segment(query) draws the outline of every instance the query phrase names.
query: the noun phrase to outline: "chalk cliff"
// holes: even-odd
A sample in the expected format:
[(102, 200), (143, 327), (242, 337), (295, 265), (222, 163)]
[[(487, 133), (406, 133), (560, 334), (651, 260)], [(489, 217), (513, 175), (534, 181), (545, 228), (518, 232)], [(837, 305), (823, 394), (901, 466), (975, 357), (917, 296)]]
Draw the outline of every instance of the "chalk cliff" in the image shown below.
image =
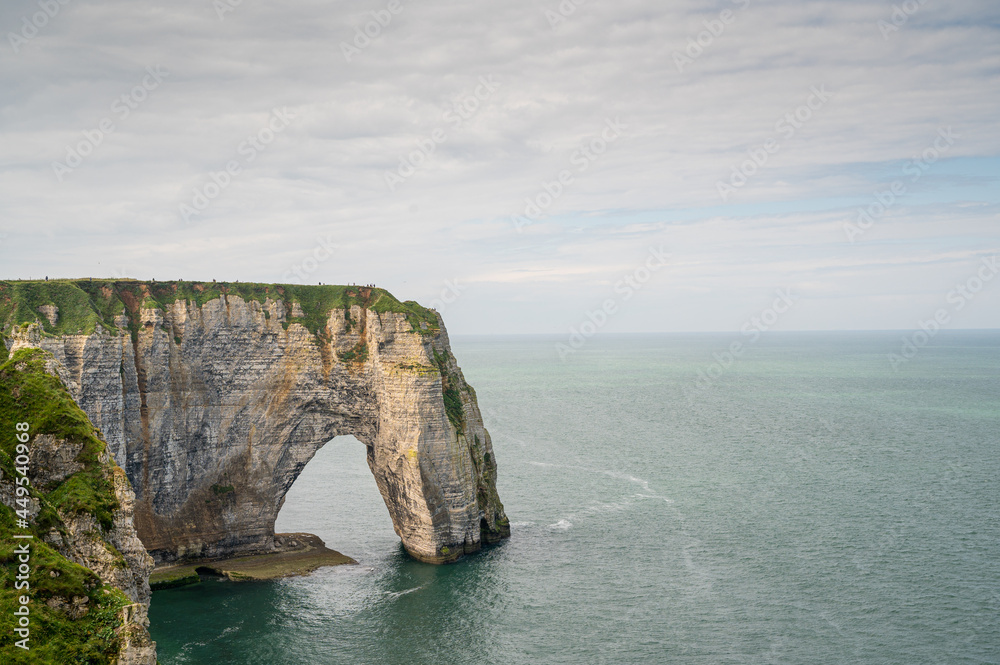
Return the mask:
[[(48, 352), (27, 348), (0, 364), (0, 571), (5, 579), (0, 585), (5, 640), (0, 640), (0, 662), (81, 662), (126, 665), (156, 665), (155, 645), (148, 634), (149, 575), (154, 563), (139, 540), (133, 525), (134, 495), (123, 470), (112, 461), (107, 445), (58, 378), (66, 372)], [(19, 606), (26, 610), (18, 617), (13, 612)]]
[(102, 433), (135, 490), (135, 526), (144, 545), (158, 562), (263, 552), (273, 549), (275, 519), (292, 482), (319, 448), (333, 436), (351, 434), (365, 444), (370, 467), (405, 549), (418, 560), (447, 563), (509, 535), (509, 525), (496, 491), (496, 461), (474, 394), (453, 357), (445, 328), (438, 314), (411, 302), (401, 303), (383, 290), (357, 287), (77, 280), (50, 282), (0, 282), (0, 325), (8, 350), (37, 346), (52, 353), (65, 369), (71, 394)]

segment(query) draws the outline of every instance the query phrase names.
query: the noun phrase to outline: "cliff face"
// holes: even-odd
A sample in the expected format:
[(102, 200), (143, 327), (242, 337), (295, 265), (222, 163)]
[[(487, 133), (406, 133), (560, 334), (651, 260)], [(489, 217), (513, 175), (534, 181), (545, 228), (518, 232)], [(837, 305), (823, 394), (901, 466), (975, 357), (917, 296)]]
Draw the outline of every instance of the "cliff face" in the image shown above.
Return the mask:
[[(20, 662), (30, 654), (11, 643), (27, 636), (33, 662), (104, 662), (122, 665), (156, 665), (155, 648), (147, 632), (150, 591), (147, 580), (153, 564), (133, 528), (134, 495), (123, 470), (113, 463), (107, 446), (84, 413), (77, 407), (58, 376), (66, 373), (48, 353), (25, 349), (0, 366), (0, 568), (6, 578), (0, 589), (3, 623), (10, 621), (22, 595), (30, 598), (28, 633), (16, 636), (12, 626), (3, 630), (6, 639), (0, 642), (0, 662)], [(27, 424), (27, 454), (17, 450), (16, 424)], [(28, 588), (16, 589), (14, 583), (26, 558)]]
[(352, 434), (366, 445), (369, 464), (397, 532), (409, 553), (426, 562), (448, 562), (509, 534), (509, 526), (495, 488), (496, 463), (472, 388), (467, 385), (453, 356), (440, 317), (412, 303), (401, 303), (379, 289), (173, 283), (95, 282), (56, 283), (50, 287), (0, 282), (0, 322), (6, 312), (5, 339), (11, 350), (37, 346), (51, 352), (65, 368), (73, 397), (105, 435), (113, 454), (136, 490), (135, 524), (144, 545), (158, 561), (262, 552), (273, 548), (274, 521), (291, 484), (319, 448), (335, 435)]

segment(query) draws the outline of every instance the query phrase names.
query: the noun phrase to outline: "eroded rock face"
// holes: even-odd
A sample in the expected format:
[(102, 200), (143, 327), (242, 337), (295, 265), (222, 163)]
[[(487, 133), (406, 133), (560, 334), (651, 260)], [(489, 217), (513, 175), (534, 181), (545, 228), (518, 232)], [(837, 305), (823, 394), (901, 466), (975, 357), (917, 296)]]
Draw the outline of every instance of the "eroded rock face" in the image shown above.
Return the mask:
[(509, 534), (509, 526), (495, 488), (496, 461), (472, 388), (467, 385), (451, 352), (444, 326), (416, 331), (403, 313), (374, 311), (356, 305), (327, 312), (324, 328), (315, 335), (298, 323), (286, 324), (285, 315), (304, 316), (280, 300), (249, 301), (226, 295), (201, 305), (181, 299), (162, 310), (135, 307), (91, 335), (41, 336), (33, 325), (12, 334), (12, 347), (39, 346), (52, 352), (65, 369), (63, 378), (79, 404), (99, 428), (135, 490), (135, 525), (143, 543), (158, 562), (268, 551), (274, 547), (274, 522), (290, 485), (319, 448), (336, 435), (353, 435), (366, 445), (369, 465), (405, 548), (420, 561), (448, 562)]
[[(28, 439), (27, 463), (21, 462), (25, 478), (0, 470), (0, 503), (12, 510), (25, 509), (25, 523), (18, 527), (18, 533), (38, 523), (44, 501), (51, 511), (29, 550), (29, 557), (37, 557), (40, 540), (63, 559), (85, 568), (106, 587), (85, 582), (71, 591), (64, 586), (54, 592), (46, 582), (61, 576), (58, 566), (46, 559), (50, 573), (41, 580), (31, 577), (30, 594), (43, 594), (44, 604), (55, 615), (74, 622), (84, 618), (112, 587), (124, 594), (116, 633), (121, 638), (114, 661), (120, 665), (156, 665), (155, 643), (149, 638), (147, 613), (151, 595), (148, 579), (154, 563), (134, 529), (135, 496), (124, 471), (115, 464), (105, 443), (90, 438), (94, 427), (72, 403), (62, 386), (49, 392), (35, 401), (69, 406), (79, 415), (77, 420), (65, 410), (46, 427), (65, 428), (61, 434), (42, 432)], [(42, 358), (10, 361), (3, 370), (14, 406), (7, 402), (5, 408), (16, 412), (28, 424), (37, 421), (38, 413), (31, 405), (20, 405), (20, 400), (39, 389), (37, 383), (31, 383), (19, 377), (49, 374), (60, 379), (68, 372), (51, 355)], [(108, 505), (110, 510), (103, 522), (90, 512), (73, 507), (76, 501), (53, 498), (66, 482), (76, 482), (74, 491), (89, 496), (95, 506)], [(26, 487), (34, 493), (24, 506), (17, 493)], [(73, 640), (73, 626), (62, 625), (63, 639)], [(86, 453), (88, 439), (91, 447), (99, 446), (98, 452)], [(80, 643), (89, 638), (77, 634)]]
[(38, 311), (45, 316), (49, 323), (54, 326), (58, 319), (58, 315), (59, 307), (52, 305), (43, 305), (38, 307)]
[[(103, 582), (119, 588), (134, 602), (122, 609), (121, 625), (116, 631), (122, 640), (117, 665), (156, 665), (155, 645), (148, 632), (148, 611), (151, 594), (148, 580), (154, 564), (138, 536), (133, 524), (134, 494), (124, 473), (105, 452), (101, 462), (112, 470), (115, 494), (120, 508), (114, 512), (112, 529), (106, 533), (100, 528), (94, 516), (89, 514), (61, 515), (65, 529), (63, 533), (54, 532), (45, 540), (68, 559), (94, 571)], [(70, 614), (86, 610), (77, 605), (69, 608)], [(108, 548), (109, 543), (115, 550)]]

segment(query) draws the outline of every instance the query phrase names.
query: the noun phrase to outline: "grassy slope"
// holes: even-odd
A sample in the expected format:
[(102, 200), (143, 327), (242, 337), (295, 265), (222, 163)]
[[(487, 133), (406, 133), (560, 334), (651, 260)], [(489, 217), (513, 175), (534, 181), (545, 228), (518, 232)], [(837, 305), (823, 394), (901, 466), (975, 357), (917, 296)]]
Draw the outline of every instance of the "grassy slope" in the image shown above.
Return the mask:
[[(421, 322), (432, 330), (437, 328), (437, 318), (433, 312), (412, 301), (400, 302), (384, 289), (364, 290), (358, 287), (330, 285), (281, 285), (275, 284), (171, 281), (167, 282), (143, 282), (131, 280), (53, 280), (49, 281), (0, 281), (0, 334), (7, 335), (13, 326), (42, 321), (45, 334), (60, 335), (93, 332), (97, 323), (111, 329), (114, 317), (128, 310), (127, 303), (163, 309), (177, 300), (188, 300), (200, 305), (227, 294), (262, 303), (268, 298), (301, 305), (304, 317), (289, 318), (289, 322), (301, 323), (314, 334), (321, 334), (330, 311), (358, 305), (376, 312), (399, 312), (405, 314), (415, 330), (422, 331)], [(60, 315), (54, 327), (37, 311), (41, 305), (57, 305)]]
[[(92, 571), (69, 561), (40, 539), (51, 529), (63, 529), (60, 513), (91, 512), (105, 528), (110, 527), (112, 511), (118, 507), (108, 467), (101, 464), (98, 457), (106, 445), (86, 416), (74, 402), (59, 380), (43, 371), (47, 353), (25, 349), (0, 366), (0, 468), (6, 483), (15, 476), (14, 466), (16, 422), (29, 422), (32, 439), (38, 434), (49, 434), (85, 445), (76, 460), (84, 465), (84, 469), (51, 487), (31, 487), (31, 493), (41, 504), (41, 511), (32, 523), (30, 595), (31, 627), (31, 651), (25, 651), (13, 645), (13, 612), (23, 591), (14, 590), (17, 563), (12, 535), (26, 530), (15, 528), (15, 510), (0, 503), (0, 603), (0, 663), (108, 663), (119, 648), (113, 631), (119, 624), (119, 609), (130, 602), (121, 591), (104, 585)], [(88, 596), (90, 610), (85, 617), (74, 621), (44, 603), (53, 596), (69, 600), (82, 596)]]

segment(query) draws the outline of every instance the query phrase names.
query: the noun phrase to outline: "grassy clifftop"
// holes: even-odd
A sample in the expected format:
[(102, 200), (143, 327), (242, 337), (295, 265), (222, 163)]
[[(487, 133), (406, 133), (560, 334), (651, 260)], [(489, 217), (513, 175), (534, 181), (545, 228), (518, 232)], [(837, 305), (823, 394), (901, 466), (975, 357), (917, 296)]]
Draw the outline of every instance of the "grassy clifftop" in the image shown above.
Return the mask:
[[(164, 309), (178, 300), (190, 301), (200, 306), (224, 295), (237, 296), (247, 301), (281, 300), (288, 306), (299, 304), (305, 316), (287, 318), (287, 323), (300, 323), (315, 334), (321, 332), (330, 312), (335, 309), (348, 309), (355, 305), (377, 312), (396, 312), (404, 314), (416, 330), (421, 330), (421, 323), (426, 323), (429, 328), (437, 328), (437, 318), (433, 312), (412, 301), (400, 302), (385, 289), (336, 285), (300, 285), (227, 282), (147, 281), (86, 279), (82, 280), (18, 281), (0, 281), (0, 335), (8, 335), (12, 327), (40, 321), (46, 335), (91, 334), (99, 324), (107, 328), (113, 328), (115, 317), (140, 307)], [(58, 307), (58, 314), (53, 325), (42, 311), (46, 305)]]
[[(4, 497), (0, 513), (0, 663), (110, 663), (119, 650), (119, 638), (115, 631), (121, 624), (120, 608), (132, 603), (120, 589), (104, 584), (93, 571), (70, 561), (42, 539), (49, 533), (66, 533), (64, 518), (75, 513), (91, 513), (104, 530), (111, 527), (112, 512), (119, 507), (111, 478), (112, 466), (99, 460), (106, 445), (82, 410), (77, 406), (61, 382), (44, 369), (48, 353), (35, 349), (19, 351), (0, 367), (0, 492)], [(17, 451), (16, 426), (19, 422), (29, 423), (31, 442), (40, 434), (50, 434), (72, 445), (82, 445), (74, 460), (77, 470), (63, 479), (46, 482), (38, 481), (29, 465), (30, 497), (38, 511), (26, 527), (17, 527), (15, 489)], [(14, 615), (22, 595), (30, 596), (30, 652), (15, 646)], [(14, 590), (20, 563), (14, 548), (30, 542), (29, 590)], [(32, 540), (14, 539), (14, 534), (32, 534)], [(79, 617), (81, 604), (88, 609)]]

